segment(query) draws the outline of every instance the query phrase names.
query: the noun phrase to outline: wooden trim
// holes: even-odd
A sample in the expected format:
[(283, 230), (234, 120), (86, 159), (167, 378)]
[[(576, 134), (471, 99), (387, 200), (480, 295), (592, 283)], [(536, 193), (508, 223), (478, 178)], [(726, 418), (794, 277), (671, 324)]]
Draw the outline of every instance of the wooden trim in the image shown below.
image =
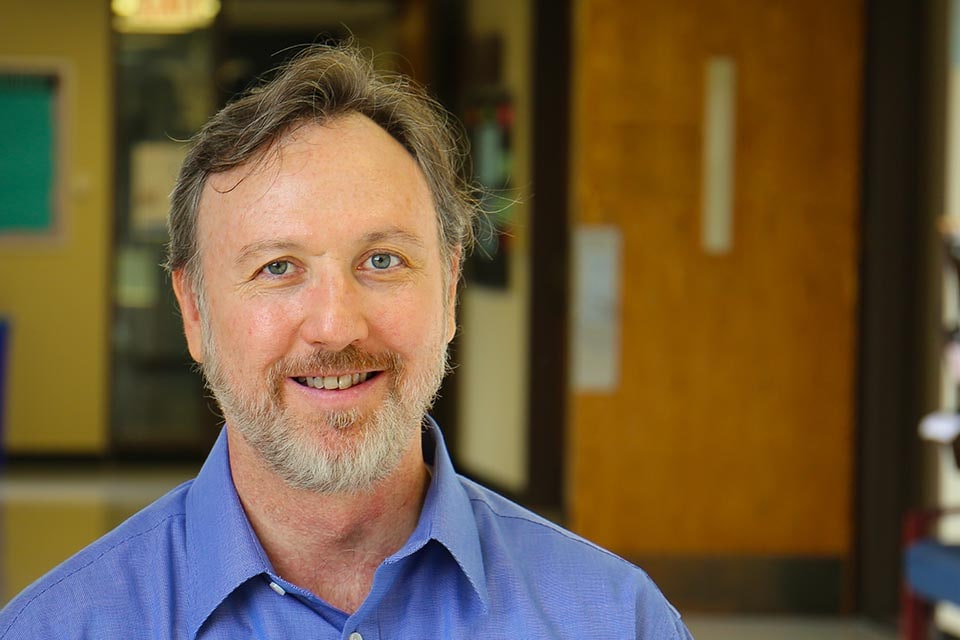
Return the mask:
[(930, 376), (931, 364), (924, 343), (930, 331), (938, 331), (936, 318), (929, 319), (932, 287), (925, 287), (927, 230), (933, 230), (933, 214), (941, 210), (942, 190), (926, 177), (939, 172), (932, 164), (942, 123), (928, 117), (933, 106), (944, 102), (942, 80), (932, 78), (946, 59), (936, 62), (931, 53), (945, 46), (947, 21), (930, 19), (938, 2), (945, 17), (942, 1), (878, 0), (867, 3), (863, 154), (861, 290), (857, 443), (856, 553), (848, 587), (854, 609), (878, 619), (888, 620), (896, 616), (900, 571), (900, 522), (905, 509), (919, 500), (921, 479), (920, 444), (916, 429), (921, 414), (934, 407), (924, 406), (925, 389), (936, 385)]
[(534, 5), (533, 62), (533, 175), (534, 195), (531, 201), (532, 228), (530, 254), (531, 265), (530, 350), (528, 476), (530, 480), (524, 500), (528, 504), (560, 509), (563, 505), (567, 392), (568, 265), (569, 259), (569, 170), (571, 35), (571, 0), (536, 0)]

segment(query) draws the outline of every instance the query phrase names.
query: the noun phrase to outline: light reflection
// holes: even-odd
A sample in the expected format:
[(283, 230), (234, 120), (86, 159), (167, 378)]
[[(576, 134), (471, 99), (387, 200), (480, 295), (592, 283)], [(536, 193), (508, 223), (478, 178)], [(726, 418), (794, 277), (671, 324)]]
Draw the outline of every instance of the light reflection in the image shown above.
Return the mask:
[(120, 33), (183, 33), (208, 27), (212, 24), (221, 8), (220, 0), (112, 0), (111, 4), (114, 15), (114, 28)]

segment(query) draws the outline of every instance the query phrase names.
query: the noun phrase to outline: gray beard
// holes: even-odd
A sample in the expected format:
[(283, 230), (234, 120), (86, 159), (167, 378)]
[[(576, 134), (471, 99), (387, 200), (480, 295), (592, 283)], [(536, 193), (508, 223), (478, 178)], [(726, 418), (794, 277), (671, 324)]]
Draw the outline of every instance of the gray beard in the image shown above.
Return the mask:
[[(287, 359), (277, 362), (267, 374), (267, 392), (256, 395), (239, 392), (221, 366), (219, 352), (209, 327), (203, 329), (204, 362), (202, 366), (207, 385), (217, 400), (229, 425), (241, 434), (266, 465), (290, 487), (322, 494), (365, 492), (396, 469), (412, 440), (418, 437), (424, 417), (432, 404), (447, 368), (447, 345), (438, 345), (432, 358), (434, 365), (416, 375), (406, 371), (397, 354), (366, 354), (351, 346), (340, 352), (319, 352), (306, 359)], [(341, 369), (364, 369), (372, 364), (392, 376), (393, 383), (383, 404), (365, 415), (359, 410), (319, 412), (304, 419), (291, 414), (283, 402), (282, 388), (289, 375), (316, 369), (319, 363), (337, 363)]]

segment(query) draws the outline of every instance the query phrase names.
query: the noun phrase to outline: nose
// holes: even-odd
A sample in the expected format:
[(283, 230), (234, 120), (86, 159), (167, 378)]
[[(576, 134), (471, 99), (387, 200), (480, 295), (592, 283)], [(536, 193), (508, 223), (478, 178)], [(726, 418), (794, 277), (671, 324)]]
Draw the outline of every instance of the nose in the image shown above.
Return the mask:
[(369, 331), (363, 293), (359, 285), (351, 275), (338, 270), (331, 270), (317, 275), (307, 284), (303, 300), (302, 317), (300, 328), (301, 338), (315, 348), (319, 348), (330, 351), (339, 351), (351, 344), (362, 341), (368, 336)]

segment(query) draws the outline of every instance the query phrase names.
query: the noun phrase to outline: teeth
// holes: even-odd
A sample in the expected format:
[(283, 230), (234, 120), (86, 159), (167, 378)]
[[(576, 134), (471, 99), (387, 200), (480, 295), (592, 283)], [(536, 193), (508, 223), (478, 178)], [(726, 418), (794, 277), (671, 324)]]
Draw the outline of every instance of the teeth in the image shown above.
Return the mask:
[(367, 380), (368, 374), (365, 372), (335, 376), (309, 377), (298, 378), (299, 381), (307, 386), (318, 389), (337, 390), (343, 390)]

